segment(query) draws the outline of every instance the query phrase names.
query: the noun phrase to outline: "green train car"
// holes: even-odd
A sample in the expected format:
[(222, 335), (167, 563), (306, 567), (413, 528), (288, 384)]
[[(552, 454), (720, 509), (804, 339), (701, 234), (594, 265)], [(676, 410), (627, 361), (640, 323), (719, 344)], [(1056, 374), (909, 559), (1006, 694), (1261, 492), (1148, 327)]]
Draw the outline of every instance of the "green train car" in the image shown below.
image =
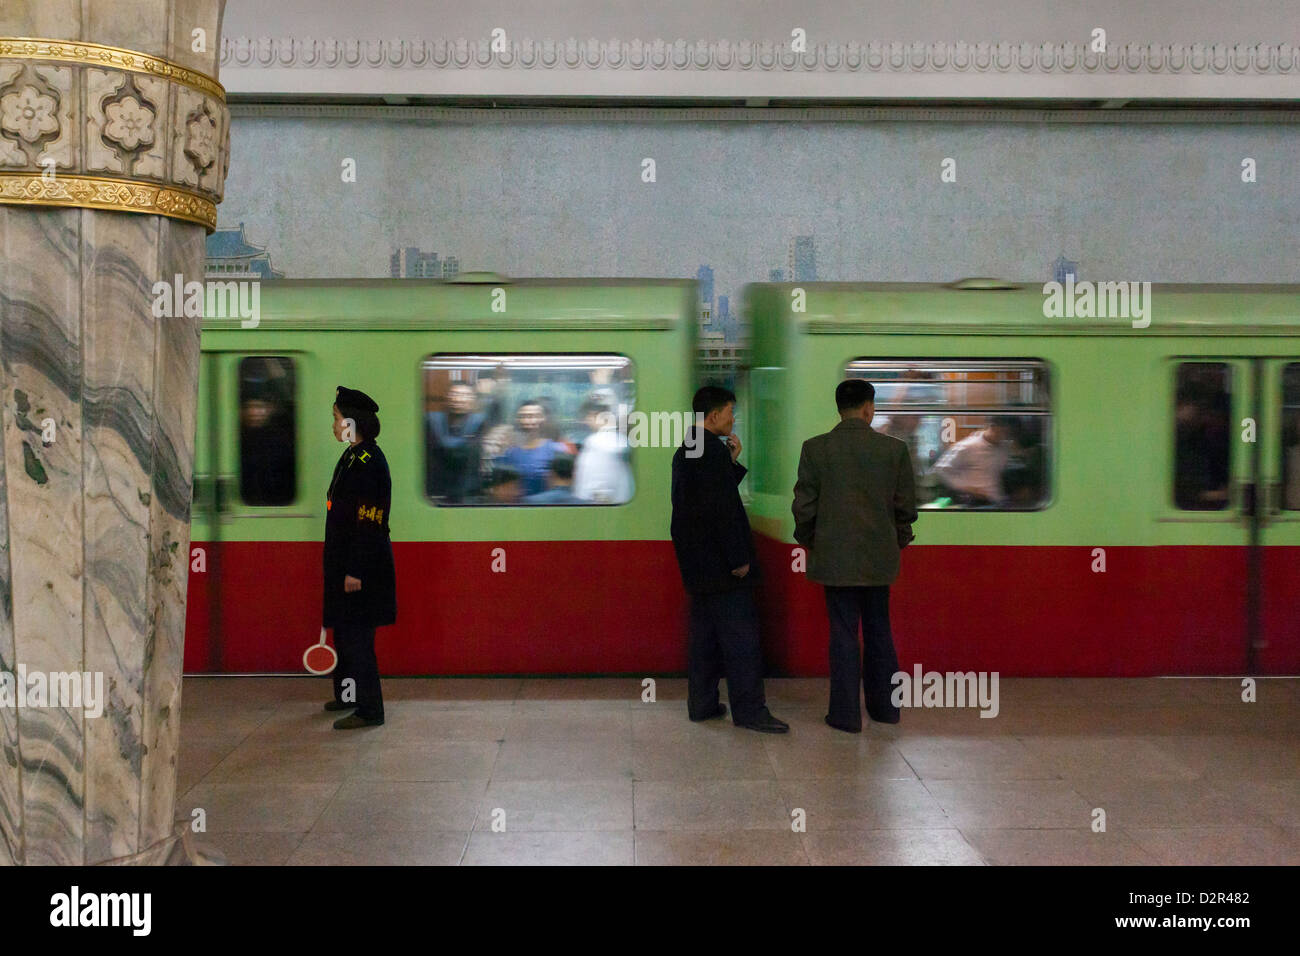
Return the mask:
[(380, 444), (389, 462), (393, 486), (390, 522), (397, 568), (398, 622), (377, 632), (379, 658), (387, 674), (611, 673), (683, 670), (684, 596), (668, 534), (670, 462), (693, 395), (698, 290), (694, 280), (512, 280), (472, 273), (457, 280), (282, 280), (262, 286), (259, 322), (246, 329), (237, 318), (204, 320), (192, 537), (201, 555), (190, 574), (185, 663), (187, 672), (296, 672), (321, 630), (321, 543), (328, 481), (342, 449), (331, 435), (332, 405), (337, 384), (367, 391), (380, 405)]
[(749, 456), (751, 513), (768, 584), (763, 593), (769, 668), (792, 674), (826, 673), (827, 622), (821, 589), (805, 577), (790, 510), (801, 443), (838, 422), (833, 390), (843, 377), (865, 377), (877, 387), (875, 428), (909, 443), (921, 510), (891, 598), (900, 666), (1038, 676), (1135, 676), (1169, 674), (1294, 673), (1300, 669), (1300, 286), (1154, 285), (1147, 319), (1051, 317), (1042, 286), (805, 283), (748, 285), (742, 307), (753, 328)]

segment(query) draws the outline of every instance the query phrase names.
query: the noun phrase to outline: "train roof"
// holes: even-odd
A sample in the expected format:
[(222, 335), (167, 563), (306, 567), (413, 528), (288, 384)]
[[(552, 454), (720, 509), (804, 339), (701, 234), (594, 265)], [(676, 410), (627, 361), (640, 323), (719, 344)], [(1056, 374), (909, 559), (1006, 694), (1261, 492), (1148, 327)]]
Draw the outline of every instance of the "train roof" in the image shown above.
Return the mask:
[[(788, 305), (791, 289), (802, 288), (806, 293), (806, 311), (795, 315), (794, 329), (810, 334), (895, 333), (1034, 334), (1041, 333), (1279, 335), (1300, 335), (1300, 284), (1150, 284), (1150, 326), (1133, 328), (1130, 315), (1078, 317), (1073, 310), (1060, 315), (1046, 315), (1047, 294), (1041, 281), (967, 280), (958, 283), (813, 282), (751, 283), (742, 292), (743, 311), (753, 317), (757, 336), (777, 325), (790, 327)], [(1075, 303), (1083, 286), (1075, 286)], [(1102, 282), (1090, 283), (1095, 293)]]
[[(380, 278), (348, 279), (290, 279), (261, 282), (259, 289), (260, 328), (297, 329), (454, 330), (566, 329), (571, 330), (668, 330), (694, 320), (697, 282), (692, 279), (658, 278), (509, 278), (492, 274), (476, 273), (457, 279)], [(203, 329), (240, 329), (240, 317), (224, 306), (215, 315), (210, 291)], [(492, 311), (493, 289), (504, 289), (507, 307), (503, 313)], [(209, 285), (227, 281), (218, 275), (208, 277)]]

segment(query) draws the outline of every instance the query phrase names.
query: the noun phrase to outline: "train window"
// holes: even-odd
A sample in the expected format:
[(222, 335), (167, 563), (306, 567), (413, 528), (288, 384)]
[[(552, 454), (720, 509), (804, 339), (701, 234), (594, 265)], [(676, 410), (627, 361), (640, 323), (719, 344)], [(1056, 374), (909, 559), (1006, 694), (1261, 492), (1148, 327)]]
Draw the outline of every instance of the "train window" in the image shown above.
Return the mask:
[(918, 506), (925, 509), (964, 510), (1034, 510), (1044, 507), (1049, 499), (1050, 399), (1047, 364), (1032, 360), (860, 360), (848, 364), (845, 377), (868, 379), (876, 388), (874, 429), (907, 442), (914, 468)]
[(458, 355), (444, 354), (429, 357), (423, 364), (424, 429), (426, 445), (426, 495), (445, 506), (538, 505), (616, 505), (631, 501), (634, 490), (627, 422), (635, 403), (634, 367), (628, 358), (617, 355), (529, 354)]
[(1300, 363), (1290, 363), (1283, 368), (1282, 438), (1281, 442), (1283, 487), (1281, 507), (1286, 510), (1300, 510)]
[(1176, 375), (1174, 409), (1174, 503), (1179, 510), (1210, 511), (1227, 509), (1229, 501), (1231, 367), (1227, 363), (1209, 362), (1186, 362), (1179, 364)]
[(242, 359), (238, 368), (239, 420), (240, 498), (244, 504), (258, 506), (284, 506), (294, 502), (296, 486), (296, 464), (295, 367), (292, 359), (282, 356), (257, 356)]

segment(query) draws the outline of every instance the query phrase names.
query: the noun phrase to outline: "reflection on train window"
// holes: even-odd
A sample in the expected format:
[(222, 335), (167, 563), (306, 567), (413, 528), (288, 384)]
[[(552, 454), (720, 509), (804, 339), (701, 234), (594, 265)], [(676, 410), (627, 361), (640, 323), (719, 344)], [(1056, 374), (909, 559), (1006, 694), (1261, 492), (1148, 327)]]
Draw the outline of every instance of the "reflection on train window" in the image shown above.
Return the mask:
[(240, 498), (244, 504), (259, 506), (283, 506), (293, 503), (296, 488), (295, 405), (295, 368), (291, 358), (280, 356), (259, 356), (242, 359), (238, 371), (239, 411)]
[(1175, 386), (1174, 418), (1175, 422), (1174, 501), (1177, 509), (1203, 511), (1224, 510), (1229, 504), (1230, 431), (1230, 366), (1225, 363), (1207, 362), (1188, 362), (1178, 365)]
[(925, 509), (966, 510), (1032, 510), (1044, 507), (1049, 498), (1051, 412), (1047, 365), (1033, 360), (859, 360), (849, 363), (845, 377), (870, 380), (876, 391), (873, 428), (907, 443), (915, 471), (918, 506)]
[(1284, 367), (1282, 381), (1282, 476), (1283, 482), (1281, 507), (1286, 510), (1300, 510), (1300, 363), (1290, 363)]
[(594, 505), (626, 503), (633, 497), (634, 485), (626, 423), (634, 409), (635, 383), (633, 363), (621, 355), (525, 354), (457, 355), (433, 355), (423, 363), (424, 428), (426, 447), (426, 494), (440, 505)]

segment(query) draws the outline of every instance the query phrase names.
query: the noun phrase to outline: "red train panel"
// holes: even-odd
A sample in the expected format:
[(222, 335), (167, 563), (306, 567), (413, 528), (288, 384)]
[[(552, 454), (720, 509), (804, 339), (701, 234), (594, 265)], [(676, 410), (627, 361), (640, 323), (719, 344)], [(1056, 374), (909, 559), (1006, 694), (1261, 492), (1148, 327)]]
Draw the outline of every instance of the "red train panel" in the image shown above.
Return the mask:
[[(902, 668), (998, 671), (1007, 676), (1134, 676), (1241, 673), (1245, 667), (1246, 549), (1231, 547), (1109, 547), (1106, 574), (1092, 574), (1090, 547), (913, 546), (904, 551), (902, 576), (892, 592), (894, 632)], [(684, 671), (686, 662), (686, 602), (670, 543), (660, 541), (508, 542), (506, 574), (491, 571), (493, 543), (395, 543), (400, 621), (378, 631), (377, 649), (384, 674), (640, 674)], [(219, 565), (190, 575), (185, 660), (186, 672), (302, 672), (302, 653), (320, 634), (320, 543), (224, 543)], [(827, 674), (827, 624), (821, 588), (791, 569), (791, 546), (756, 534), (765, 583), (760, 592), (767, 670), (783, 677)], [(1265, 550), (1262, 671), (1276, 674), (1300, 671), (1300, 616), (1294, 609), (1300, 591), (1300, 548), (1271, 547)], [(222, 576), (219, 646), (212, 646), (210, 623), (212, 573)]]

